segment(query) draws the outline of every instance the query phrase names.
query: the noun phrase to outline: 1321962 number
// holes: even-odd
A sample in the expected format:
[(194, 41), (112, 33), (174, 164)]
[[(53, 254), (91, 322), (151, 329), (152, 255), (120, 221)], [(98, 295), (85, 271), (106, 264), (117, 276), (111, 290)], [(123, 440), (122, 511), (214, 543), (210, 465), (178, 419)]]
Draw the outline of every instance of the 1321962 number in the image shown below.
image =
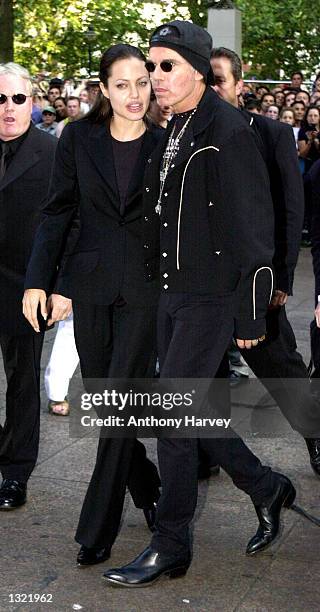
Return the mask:
[(14, 594), (9, 594), (9, 597), (10, 603), (40, 603), (38, 602), (45, 603), (52, 603), (52, 594), (44, 594), (34, 593), (36, 594), (30, 593), (29, 594), (23, 593), (16, 593)]

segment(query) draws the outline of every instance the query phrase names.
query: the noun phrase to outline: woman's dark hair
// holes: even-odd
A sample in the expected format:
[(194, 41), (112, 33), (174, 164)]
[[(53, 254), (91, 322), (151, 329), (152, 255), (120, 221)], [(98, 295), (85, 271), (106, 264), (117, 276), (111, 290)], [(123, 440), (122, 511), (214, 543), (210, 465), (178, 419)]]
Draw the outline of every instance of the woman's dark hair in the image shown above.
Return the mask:
[(55, 102), (61, 100), (64, 104), (66, 107), (66, 99), (64, 97), (60, 96), (58, 97), (54, 100), (53, 104), (53, 106)]
[[(145, 63), (146, 58), (140, 49), (128, 44), (119, 43), (108, 48), (102, 55), (100, 63), (99, 78), (106, 88), (107, 87), (113, 64), (117, 61), (126, 59), (135, 58)], [(95, 123), (103, 124), (105, 123), (108, 125), (113, 114), (113, 111), (109, 101), (100, 91), (97, 95), (95, 104), (85, 117), (85, 120), (89, 120)]]

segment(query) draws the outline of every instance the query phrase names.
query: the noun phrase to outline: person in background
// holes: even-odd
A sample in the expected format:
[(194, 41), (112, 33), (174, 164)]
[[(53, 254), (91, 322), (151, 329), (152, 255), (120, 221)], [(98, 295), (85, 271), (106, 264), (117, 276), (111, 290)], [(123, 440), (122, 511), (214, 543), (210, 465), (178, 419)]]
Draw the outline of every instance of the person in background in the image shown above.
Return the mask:
[(60, 96), (53, 102), (53, 107), (55, 108), (56, 112), (56, 119), (57, 123), (59, 123), (65, 119), (66, 119), (68, 115), (67, 110), (67, 105), (65, 100), (66, 99)]
[(50, 106), (46, 106), (42, 112), (42, 122), (36, 125), (37, 128), (46, 132), (56, 137), (56, 130), (57, 126), (56, 117), (56, 111), (54, 107)]
[(80, 100), (81, 111), (83, 115), (90, 111), (89, 99), (88, 90), (86, 86), (85, 88), (81, 89), (78, 96)]
[(261, 112), (264, 116), (266, 113), (266, 112), (270, 105), (275, 105), (275, 97), (272, 93), (268, 92), (268, 93), (263, 94), (261, 98)]
[(97, 97), (100, 92), (99, 81), (99, 79), (96, 79), (92, 78), (87, 81), (86, 87), (88, 94), (88, 100), (89, 108), (91, 109), (94, 105), (96, 101)]
[(294, 89), (301, 89), (301, 88), (303, 81), (303, 75), (301, 71), (296, 71), (291, 74), (291, 88)]
[(306, 107), (303, 101), (298, 101), (296, 100), (291, 106), (290, 108), (294, 111), (294, 115), (295, 119), (294, 125), (296, 128), (300, 128), (305, 115), (306, 109)]
[(248, 111), (255, 114), (260, 114), (261, 112), (261, 105), (260, 100), (249, 97), (248, 99), (245, 99), (244, 104), (244, 108)]
[(170, 107), (162, 106), (159, 105), (154, 95), (151, 95), (150, 103), (148, 111), (148, 115), (153, 123), (159, 127), (166, 128), (168, 123), (172, 116), (172, 112)]
[(42, 111), (44, 104), (43, 96), (40, 90), (36, 89), (33, 89), (32, 96), (32, 111), (31, 118), (33, 123), (36, 124), (40, 123), (42, 120)]
[(266, 93), (269, 93), (270, 91), (269, 87), (268, 87), (265, 85), (261, 85), (256, 88), (256, 96), (258, 100), (261, 100), (262, 96)]
[(75, 96), (70, 96), (67, 102), (67, 117), (59, 123), (56, 129), (55, 135), (60, 138), (62, 132), (65, 126), (69, 123), (77, 120), (81, 118), (82, 116), (81, 108), (80, 103), (80, 99)]
[[(32, 86), (28, 70), (12, 62), (0, 65), (0, 224), (1, 228), (0, 249), (0, 343), (7, 383), (5, 424), (0, 427), (0, 468), (3, 479), (0, 489), (0, 511), (12, 510), (24, 504), (27, 499), (27, 483), (36, 463), (39, 444), (40, 412), (40, 361), (46, 323), (41, 320), (39, 333), (35, 333), (22, 316), (21, 303), (26, 268), (31, 251), (35, 233), (39, 223), (42, 207), (47, 203), (47, 194), (57, 140), (37, 128), (31, 123), (32, 101)], [(63, 303), (70, 302), (62, 298)]]
[(52, 105), (57, 98), (61, 96), (61, 91), (59, 87), (57, 86), (50, 86), (47, 93), (47, 98), (50, 105)]
[(294, 110), (290, 108), (285, 107), (281, 109), (280, 114), (280, 121), (289, 125), (293, 127), (295, 124), (295, 115)]
[[(273, 265), (275, 273), (274, 294), (267, 316), (267, 342), (261, 345), (256, 352), (240, 350), (244, 358), (255, 374), (264, 384), (293, 428), (297, 430), (304, 438), (308, 449), (311, 466), (315, 473), (320, 477), (320, 413), (318, 405), (310, 393), (308, 371), (297, 349), (293, 331), (287, 318), (285, 306), (288, 296), (292, 294), (294, 273), (298, 257), (304, 210), (304, 198), (302, 181), (297, 162), (297, 157), (292, 133), (289, 127), (280, 122), (271, 121), (259, 115), (249, 115), (244, 109), (243, 114), (254, 130), (262, 146), (262, 153), (268, 169), (275, 219), (275, 251), (273, 259)], [(220, 96), (237, 108), (242, 82), (242, 69), (240, 57), (233, 51), (223, 48), (219, 48), (212, 51), (211, 65), (216, 77), (215, 89)], [(274, 389), (273, 379), (282, 379), (282, 393)], [(293, 390), (293, 379), (299, 379), (299, 385)]]
[(280, 110), (283, 107), (285, 99), (285, 95), (283, 91), (284, 90), (277, 90), (275, 94), (275, 100), (276, 104)]
[(278, 120), (279, 118), (279, 109), (277, 105), (271, 104), (267, 109), (265, 113), (265, 116), (273, 120)]
[(289, 107), (292, 105), (296, 98), (296, 93), (291, 91), (289, 91), (289, 92), (285, 94), (284, 105), (284, 106)]
[(314, 106), (311, 106), (307, 108), (298, 136), (298, 144), (299, 154), (305, 161), (305, 173), (308, 172), (314, 162), (319, 159), (320, 155), (320, 109)]
[(297, 101), (303, 101), (306, 107), (308, 107), (310, 103), (310, 94), (306, 91), (301, 90), (296, 94), (295, 99)]

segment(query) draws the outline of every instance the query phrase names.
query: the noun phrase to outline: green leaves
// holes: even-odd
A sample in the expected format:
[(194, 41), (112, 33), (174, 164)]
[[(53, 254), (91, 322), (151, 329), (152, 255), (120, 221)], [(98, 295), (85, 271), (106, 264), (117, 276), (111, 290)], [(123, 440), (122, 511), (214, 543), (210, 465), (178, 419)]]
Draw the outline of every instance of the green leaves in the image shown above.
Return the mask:
[[(13, 1), (14, 13), (14, 41), (15, 61), (27, 66), (31, 72), (47, 71), (52, 74), (81, 75), (86, 76), (88, 70), (89, 42), (84, 34), (90, 26), (97, 35), (90, 43), (94, 71), (98, 70), (100, 54), (110, 45), (120, 41), (129, 42), (147, 49), (149, 35), (155, 27), (168, 20), (176, 18), (189, 19), (206, 28), (208, 0), (160, 0), (156, 2), (144, 2), (138, 0), (62, 0), (0, 0), (0, 7), (8, 7)], [(243, 36), (243, 59), (245, 63), (252, 62), (252, 73), (259, 77), (278, 78), (280, 69), (284, 70), (287, 78), (293, 70), (302, 70), (307, 78), (319, 66), (320, 48), (320, 3), (307, 0), (234, 0), (234, 4), (242, 10)], [(8, 57), (11, 15), (0, 10), (1, 31), (0, 52), (3, 58)]]

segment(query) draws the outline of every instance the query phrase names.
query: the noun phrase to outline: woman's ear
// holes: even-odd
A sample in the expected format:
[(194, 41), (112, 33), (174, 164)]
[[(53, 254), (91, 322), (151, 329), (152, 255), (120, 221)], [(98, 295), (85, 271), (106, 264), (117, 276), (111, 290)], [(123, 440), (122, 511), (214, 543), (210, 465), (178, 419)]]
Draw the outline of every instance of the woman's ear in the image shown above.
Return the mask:
[(99, 84), (101, 91), (105, 98), (109, 99), (108, 89), (101, 81)]

